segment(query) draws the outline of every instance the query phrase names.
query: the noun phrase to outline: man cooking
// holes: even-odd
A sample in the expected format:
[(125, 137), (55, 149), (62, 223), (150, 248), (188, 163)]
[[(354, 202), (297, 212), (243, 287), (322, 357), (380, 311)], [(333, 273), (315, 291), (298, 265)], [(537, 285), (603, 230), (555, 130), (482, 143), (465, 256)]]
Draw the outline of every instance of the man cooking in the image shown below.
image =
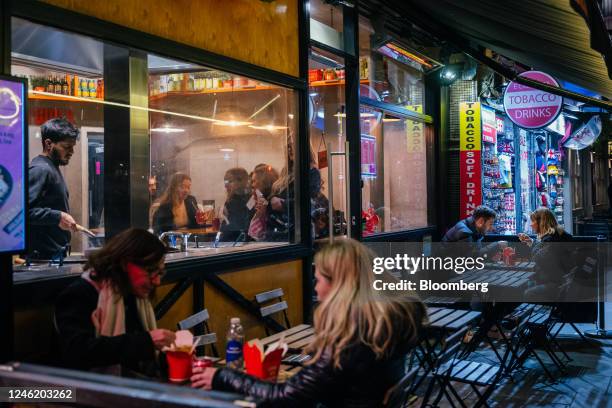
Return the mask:
[(69, 213), (69, 193), (64, 179), (58, 167), (67, 165), (74, 152), (74, 147), (79, 135), (79, 130), (64, 118), (55, 118), (47, 121), (41, 127), (42, 153), (32, 160), (29, 167), (29, 220), (30, 224), (29, 235), (29, 254), (31, 258), (49, 259), (61, 253), (65, 253), (71, 238), (71, 231), (76, 231), (76, 222)]

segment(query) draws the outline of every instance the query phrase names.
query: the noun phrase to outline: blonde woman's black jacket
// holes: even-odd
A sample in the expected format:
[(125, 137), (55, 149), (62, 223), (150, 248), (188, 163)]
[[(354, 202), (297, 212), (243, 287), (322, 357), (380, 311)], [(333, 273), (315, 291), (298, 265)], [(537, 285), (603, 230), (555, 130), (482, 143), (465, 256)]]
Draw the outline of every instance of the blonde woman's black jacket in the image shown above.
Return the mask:
[(326, 353), (315, 363), (304, 368), (284, 383), (277, 384), (264, 382), (246, 374), (225, 368), (218, 369), (213, 379), (213, 390), (228, 391), (249, 395), (264, 401), (262, 406), (271, 407), (310, 407), (319, 403), (331, 408), (349, 407), (354, 408), (381, 407), (386, 392), (403, 377), (406, 356), (413, 345), (407, 345), (397, 349), (393, 356), (378, 361), (369, 346), (357, 344), (345, 350), (341, 357), (341, 369), (334, 368), (330, 353)]

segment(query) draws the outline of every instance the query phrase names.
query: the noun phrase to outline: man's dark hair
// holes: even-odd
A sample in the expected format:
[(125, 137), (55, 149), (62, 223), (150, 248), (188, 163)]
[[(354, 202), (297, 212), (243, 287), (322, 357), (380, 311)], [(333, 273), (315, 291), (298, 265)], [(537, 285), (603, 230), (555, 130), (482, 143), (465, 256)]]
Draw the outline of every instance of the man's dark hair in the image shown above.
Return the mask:
[(166, 252), (166, 247), (156, 236), (143, 229), (130, 228), (123, 231), (112, 238), (99, 250), (90, 255), (83, 269), (92, 271), (92, 279), (99, 281), (108, 280), (116, 291), (124, 296), (130, 293), (131, 285), (127, 274), (123, 269), (123, 264), (132, 263), (145, 269), (156, 268)]
[(479, 218), (486, 218), (484, 219), (496, 218), (497, 215), (496, 212), (489, 207), (482, 205), (476, 208), (473, 213), (472, 216), (475, 220)]
[(79, 135), (79, 130), (74, 125), (64, 118), (54, 118), (45, 122), (41, 127), (41, 139), (44, 149), (44, 141), (49, 138), (52, 142), (57, 143), (66, 140), (77, 140)]

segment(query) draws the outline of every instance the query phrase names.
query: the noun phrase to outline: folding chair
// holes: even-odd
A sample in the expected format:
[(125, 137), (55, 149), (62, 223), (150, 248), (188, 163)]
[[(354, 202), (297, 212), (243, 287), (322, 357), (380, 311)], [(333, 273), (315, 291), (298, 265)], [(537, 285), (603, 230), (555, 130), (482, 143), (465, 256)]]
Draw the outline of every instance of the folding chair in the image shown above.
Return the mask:
[[(278, 288), (270, 291), (260, 293), (255, 296), (255, 302), (260, 308), (260, 313), (262, 317), (267, 317), (278, 313), (282, 313), (285, 326), (285, 330), (291, 327), (287, 312), (288, 308), (288, 304), (283, 298), (284, 293), (282, 288)], [(268, 327), (264, 326), (267, 337), (270, 335)], [(274, 301), (277, 303), (270, 303)]]
[(216, 333), (211, 333), (208, 325), (209, 315), (207, 309), (205, 309), (180, 321), (177, 325), (179, 330), (189, 330), (200, 324), (203, 324), (204, 334), (199, 336), (194, 336), (194, 343), (197, 344), (196, 349), (203, 346), (210, 345), (214, 357), (219, 357), (215, 344), (217, 340), (217, 336)]
[(408, 404), (411, 397), (415, 395), (414, 392), (416, 389), (416, 378), (420, 368), (417, 366), (408, 371), (397, 384), (388, 390), (385, 397), (384, 406), (387, 408), (403, 408)]
[[(457, 358), (462, 338), (465, 333), (466, 329), (454, 334), (447, 339), (444, 350), (436, 361), (436, 365), (433, 371), (433, 378), (423, 403), (426, 404), (431, 393), (434, 383), (438, 383), (441, 388), (433, 405), (437, 405), (444, 395), (454, 408), (453, 398), (463, 408), (468, 408), (452, 383), (455, 382), (468, 384), (479, 398), (472, 407), (478, 408), (482, 406), (489, 407), (487, 401), (507, 369), (513, 367), (522, 355), (520, 351), (521, 343), (525, 342), (527, 327), (527, 321), (530, 314), (530, 309), (526, 309), (523, 313), (517, 315), (514, 320), (514, 324), (507, 339), (506, 348), (500, 364), (492, 364), (459, 359)], [(483, 386), (483, 391), (478, 389)]]

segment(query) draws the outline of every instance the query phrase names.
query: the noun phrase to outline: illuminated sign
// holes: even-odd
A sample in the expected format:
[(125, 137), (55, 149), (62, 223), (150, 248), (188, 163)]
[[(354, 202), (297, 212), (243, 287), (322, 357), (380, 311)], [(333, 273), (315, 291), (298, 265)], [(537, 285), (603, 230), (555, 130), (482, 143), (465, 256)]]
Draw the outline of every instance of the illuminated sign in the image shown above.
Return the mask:
[(479, 102), (464, 102), (460, 104), (459, 112), (460, 122), (460, 217), (463, 218), (469, 216), (473, 213), (474, 209), (482, 203), (481, 137), (481, 108)]
[(26, 196), (24, 180), (25, 176), (25, 160), (26, 144), (24, 106), (25, 90), (25, 82), (7, 77), (0, 77), (0, 214), (0, 253), (16, 253), (24, 251), (26, 243), (25, 235), (26, 231), (25, 220)]
[[(513, 122), (520, 127), (528, 129), (536, 129), (544, 127), (555, 121), (561, 110), (563, 103), (563, 97), (536, 89), (530, 87), (514, 81), (512, 81), (507, 87), (504, 93), (503, 103), (506, 113)], [(534, 80), (555, 87), (560, 87), (557, 82), (551, 75), (538, 71), (528, 71), (520, 74), (519, 76)]]

